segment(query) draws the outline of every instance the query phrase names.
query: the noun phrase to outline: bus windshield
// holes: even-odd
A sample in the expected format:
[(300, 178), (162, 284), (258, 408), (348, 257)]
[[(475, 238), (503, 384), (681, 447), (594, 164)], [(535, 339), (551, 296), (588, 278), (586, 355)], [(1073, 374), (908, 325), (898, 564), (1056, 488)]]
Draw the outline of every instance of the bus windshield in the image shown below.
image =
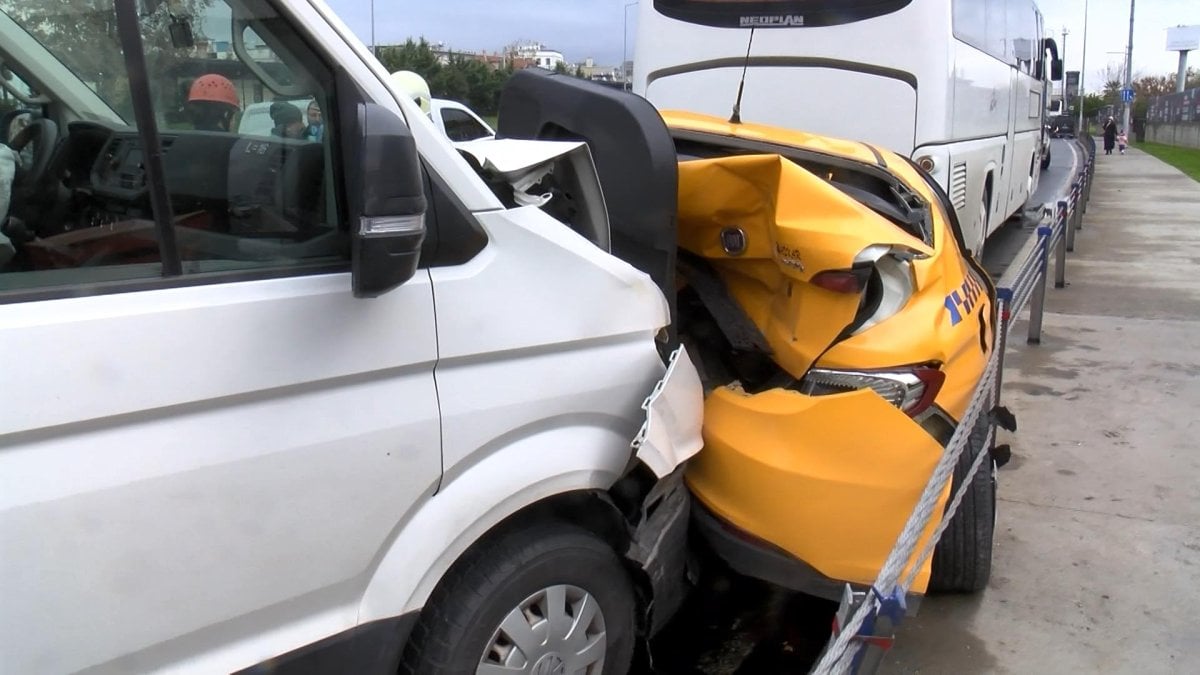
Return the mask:
[(899, 10), (909, 4), (913, 0), (654, 0), (654, 8), (664, 16), (696, 24), (715, 27), (766, 28), (831, 26), (873, 18)]

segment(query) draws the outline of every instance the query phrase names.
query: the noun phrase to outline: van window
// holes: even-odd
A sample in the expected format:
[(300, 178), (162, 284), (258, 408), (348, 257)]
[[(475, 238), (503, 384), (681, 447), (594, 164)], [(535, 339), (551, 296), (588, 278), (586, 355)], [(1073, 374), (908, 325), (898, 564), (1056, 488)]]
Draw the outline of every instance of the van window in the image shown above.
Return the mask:
[(140, 21), (155, 120), (159, 129), (174, 245), (164, 252), (151, 205), (144, 161), (151, 153), (140, 138), (112, 2), (52, 3), (0, 0), (0, 8), (13, 22), (0, 22), (5, 30), (20, 31), (21, 41), (0, 36), (6, 44), (16, 44), (16, 66), (54, 87), (31, 86), (59, 105), (45, 108), (61, 116), (34, 121), (36, 133), (13, 139), (25, 156), (13, 182), (0, 248), (0, 295), (34, 289), (61, 289), (62, 294), (77, 295), (130, 289), (127, 280), (163, 277), (163, 254), (182, 261), (183, 276), (203, 274), (217, 282), (231, 273), (273, 276), (348, 268), (348, 234), (342, 227), (333, 175), (334, 135), (324, 123), (333, 107), (330, 70), (265, 2), (236, 3), (238, 14), (223, 0), (191, 4), (192, 14), (172, 13), (173, 3), (150, 3), (157, 8)]

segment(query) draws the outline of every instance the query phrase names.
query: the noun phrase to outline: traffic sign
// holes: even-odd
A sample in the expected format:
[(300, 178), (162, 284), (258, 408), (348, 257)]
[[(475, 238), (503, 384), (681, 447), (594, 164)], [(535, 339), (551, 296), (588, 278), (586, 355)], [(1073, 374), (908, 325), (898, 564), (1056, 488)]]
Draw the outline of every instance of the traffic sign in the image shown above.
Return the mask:
[(1121, 90), (1121, 94), (1122, 102), (1127, 103), (1132, 102), (1134, 98), (1134, 90), (1131, 88), (1126, 88)]

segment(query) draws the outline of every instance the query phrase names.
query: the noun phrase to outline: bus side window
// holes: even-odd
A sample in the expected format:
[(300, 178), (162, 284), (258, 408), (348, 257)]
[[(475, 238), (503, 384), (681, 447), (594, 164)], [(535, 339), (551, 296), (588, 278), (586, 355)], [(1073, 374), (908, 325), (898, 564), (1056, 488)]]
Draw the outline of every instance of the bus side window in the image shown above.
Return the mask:
[(1007, 0), (1007, 32), (1016, 52), (1016, 64), (1021, 71), (1027, 74), (1034, 73), (1033, 63), (1041, 50), (1040, 40), (1038, 38), (1037, 13), (1031, 0)]
[(984, 3), (977, 0), (953, 0), (953, 31), (956, 38), (980, 49), (984, 49), (987, 41), (987, 16)]

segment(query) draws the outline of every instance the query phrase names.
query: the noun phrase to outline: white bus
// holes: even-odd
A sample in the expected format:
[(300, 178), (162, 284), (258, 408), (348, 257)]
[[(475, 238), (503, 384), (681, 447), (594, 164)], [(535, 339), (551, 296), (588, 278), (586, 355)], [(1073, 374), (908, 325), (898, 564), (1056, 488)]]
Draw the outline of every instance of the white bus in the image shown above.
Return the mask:
[(1045, 100), (1051, 79), (1062, 79), (1055, 41), (1044, 37), (1042, 16), (1032, 0), (641, 0), (635, 55), (634, 89), (661, 109), (682, 109), (729, 117), (745, 74), (740, 119), (859, 140), (910, 156), (934, 176), (952, 198), (969, 246), (979, 253), (987, 236), (1024, 205), (1040, 177)]

